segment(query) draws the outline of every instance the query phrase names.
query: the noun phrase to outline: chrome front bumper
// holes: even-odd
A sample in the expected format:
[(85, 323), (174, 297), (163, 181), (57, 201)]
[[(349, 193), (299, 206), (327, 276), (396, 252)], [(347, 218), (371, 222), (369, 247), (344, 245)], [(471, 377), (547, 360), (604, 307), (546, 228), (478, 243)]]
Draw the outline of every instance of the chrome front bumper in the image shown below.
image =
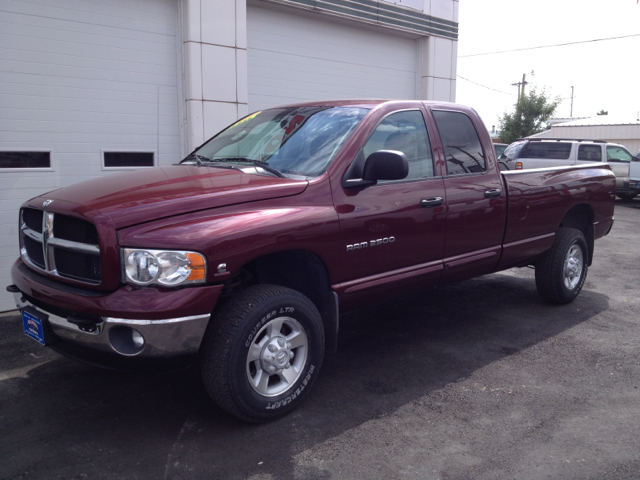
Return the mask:
[(48, 321), (51, 331), (62, 340), (103, 352), (115, 353), (127, 357), (168, 357), (193, 354), (197, 353), (209, 321), (210, 314), (155, 320), (147, 320), (101, 317), (101, 321), (87, 328), (71, 322), (67, 318), (61, 317), (33, 305), (19, 292), (13, 294), (18, 309), (30, 307), (48, 316)]

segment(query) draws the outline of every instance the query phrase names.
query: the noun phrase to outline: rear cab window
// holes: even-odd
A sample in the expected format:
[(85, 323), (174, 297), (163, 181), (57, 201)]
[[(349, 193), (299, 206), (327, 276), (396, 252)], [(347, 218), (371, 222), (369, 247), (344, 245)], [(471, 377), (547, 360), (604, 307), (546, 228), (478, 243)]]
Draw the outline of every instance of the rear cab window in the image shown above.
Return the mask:
[(432, 113), (443, 145), (448, 175), (459, 175), (473, 173), (484, 173), (487, 169), (486, 158), (477, 132), (471, 120), (466, 114), (460, 112), (432, 110)]

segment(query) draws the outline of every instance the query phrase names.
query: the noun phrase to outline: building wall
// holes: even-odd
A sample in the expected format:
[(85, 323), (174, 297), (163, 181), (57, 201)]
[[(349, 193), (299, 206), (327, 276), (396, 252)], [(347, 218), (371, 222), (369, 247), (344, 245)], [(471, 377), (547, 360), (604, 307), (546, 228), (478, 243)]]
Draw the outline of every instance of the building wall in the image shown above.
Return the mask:
[[(247, 48), (247, 0), (183, 0), (183, 44), (186, 126), (186, 154), (221, 129), (248, 113)], [(392, 33), (413, 37), (417, 47), (416, 97), (425, 100), (455, 101), (456, 85), (458, 0), (424, 0), (422, 13), (436, 19), (433, 29), (437, 34), (421, 34), (420, 29), (401, 24), (393, 25), (376, 20), (364, 13), (345, 12), (345, 8), (323, 9), (312, 0), (302, 2), (298, 0), (249, 0), (250, 5), (271, 8), (285, 8), (291, 13), (306, 11), (330, 20), (335, 16), (353, 22), (354, 28), (360, 25), (373, 26), (381, 32)], [(448, 22), (455, 34), (436, 29), (443, 28), (441, 21)], [(407, 9), (407, 15), (410, 20), (411, 10)]]

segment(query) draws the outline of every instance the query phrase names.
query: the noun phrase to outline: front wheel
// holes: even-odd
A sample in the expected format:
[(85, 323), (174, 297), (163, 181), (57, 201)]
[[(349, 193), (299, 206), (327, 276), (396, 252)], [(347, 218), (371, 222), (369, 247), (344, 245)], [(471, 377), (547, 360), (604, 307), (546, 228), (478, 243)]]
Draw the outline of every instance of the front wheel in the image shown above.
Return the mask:
[(283, 415), (296, 407), (309, 392), (319, 373), (324, 353), (324, 331), (321, 317), (313, 303), (302, 294), (291, 289), (274, 285), (257, 285), (248, 288), (229, 300), (214, 318), (203, 340), (200, 357), (201, 372), (206, 390), (220, 407), (243, 420), (261, 422)]
[(553, 245), (547, 254), (537, 262), (535, 270), (536, 285), (540, 295), (549, 302), (560, 304), (566, 304), (571, 302), (578, 296), (585, 282), (587, 270), (588, 247), (583, 233), (577, 229), (569, 228), (559, 228)]

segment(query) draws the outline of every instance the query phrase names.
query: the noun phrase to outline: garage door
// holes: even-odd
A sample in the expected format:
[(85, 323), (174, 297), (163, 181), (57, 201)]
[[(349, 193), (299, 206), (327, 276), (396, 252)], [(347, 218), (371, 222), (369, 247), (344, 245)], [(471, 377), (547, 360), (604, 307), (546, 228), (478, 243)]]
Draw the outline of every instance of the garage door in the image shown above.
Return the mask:
[(178, 160), (180, 148), (179, 133), (176, 26), (177, 8), (175, 0), (55, 0), (20, 1), (0, 0), (0, 311), (14, 308), (11, 297), (3, 290), (10, 284), (9, 270), (18, 255), (18, 207), (24, 200), (59, 187), (112, 172), (130, 165), (169, 164)]
[(247, 10), (248, 76), (249, 112), (281, 104), (310, 100), (352, 98), (416, 98), (416, 40), (392, 35), (381, 29), (370, 29), (354, 23), (342, 23), (330, 18), (317, 15), (309, 16), (252, 6)]

